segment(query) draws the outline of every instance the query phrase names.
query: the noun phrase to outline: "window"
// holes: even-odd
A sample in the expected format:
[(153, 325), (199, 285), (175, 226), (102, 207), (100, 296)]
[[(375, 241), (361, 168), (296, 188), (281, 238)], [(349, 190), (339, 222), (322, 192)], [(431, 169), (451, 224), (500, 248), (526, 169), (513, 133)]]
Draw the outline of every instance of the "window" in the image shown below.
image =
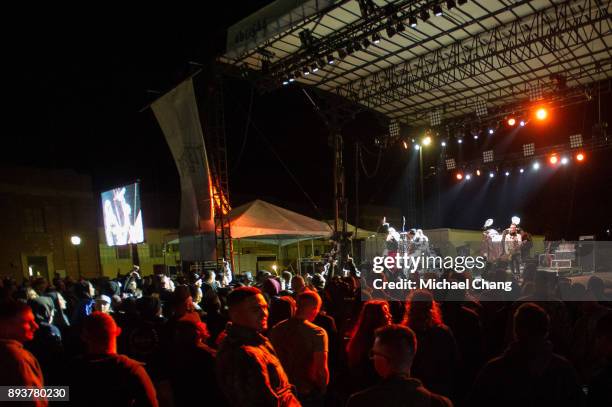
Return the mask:
[(123, 246), (118, 246), (116, 247), (117, 251), (117, 258), (120, 259), (130, 259), (131, 257), (131, 246), (127, 245)]
[(24, 221), (23, 225), (25, 233), (45, 233), (46, 229), (44, 213), (44, 208), (24, 208)]
[(152, 258), (159, 258), (163, 257), (163, 248), (162, 244), (160, 244), (150, 243), (149, 245), (148, 243), (149, 251), (149, 257)]

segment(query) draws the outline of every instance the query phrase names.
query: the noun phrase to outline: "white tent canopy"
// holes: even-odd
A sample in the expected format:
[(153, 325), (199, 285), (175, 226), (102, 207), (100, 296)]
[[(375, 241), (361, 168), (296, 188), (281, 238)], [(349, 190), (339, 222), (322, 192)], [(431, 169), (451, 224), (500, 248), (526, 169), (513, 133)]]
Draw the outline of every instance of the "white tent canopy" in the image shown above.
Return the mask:
[(256, 200), (233, 209), (230, 213), (231, 233), (233, 239), (266, 240), (273, 244), (287, 245), (298, 241), (331, 236), (332, 232), (330, 226), (325, 223), (277, 206), (261, 200)]

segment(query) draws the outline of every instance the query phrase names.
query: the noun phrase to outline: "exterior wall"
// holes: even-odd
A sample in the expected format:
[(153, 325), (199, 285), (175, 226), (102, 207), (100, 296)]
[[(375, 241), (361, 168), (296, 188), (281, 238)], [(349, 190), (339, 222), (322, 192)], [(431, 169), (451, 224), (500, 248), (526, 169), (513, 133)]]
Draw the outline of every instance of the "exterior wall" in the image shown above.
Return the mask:
[[(12, 277), (19, 280), (29, 275), (29, 268), (33, 267), (33, 273), (51, 279), (55, 272), (76, 278), (80, 275), (84, 277), (95, 277), (100, 275), (97, 247), (98, 243), (96, 231), (97, 201), (92, 190), (90, 177), (67, 170), (63, 171), (25, 168), (0, 169), (0, 210), (3, 215), (0, 220), (0, 275)], [(71, 235), (77, 235), (82, 239), (78, 249), (70, 243)], [(42, 263), (40, 268), (32, 263), (35, 258)]]
[[(173, 240), (177, 238), (177, 231), (174, 229), (145, 229), (145, 242), (137, 245), (138, 258), (141, 275), (151, 275), (156, 267), (176, 266), (180, 261), (180, 255), (178, 252), (178, 244), (169, 244)], [(130, 271), (134, 263), (131, 246), (107, 246), (106, 243), (103, 228), (98, 228), (98, 234), (100, 242), (99, 247), (100, 257), (102, 269), (102, 274), (112, 278), (116, 277), (118, 273), (125, 274)]]
[[(242, 273), (248, 271), (254, 273), (259, 270), (263, 270), (274, 272), (272, 265), (277, 265), (277, 271), (288, 270), (297, 271), (298, 247), (297, 243), (292, 244), (281, 247), (277, 245), (239, 239), (234, 239), (234, 268), (237, 273)], [(322, 254), (329, 252), (330, 247), (327, 239), (316, 239), (313, 241), (308, 240), (299, 242), (300, 248), (299, 253), (302, 260), (307, 259), (320, 260)], [(262, 259), (266, 257), (277, 259), (273, 261), (266, 261)], [(313, 246), (315, 255), (313, 257)]]

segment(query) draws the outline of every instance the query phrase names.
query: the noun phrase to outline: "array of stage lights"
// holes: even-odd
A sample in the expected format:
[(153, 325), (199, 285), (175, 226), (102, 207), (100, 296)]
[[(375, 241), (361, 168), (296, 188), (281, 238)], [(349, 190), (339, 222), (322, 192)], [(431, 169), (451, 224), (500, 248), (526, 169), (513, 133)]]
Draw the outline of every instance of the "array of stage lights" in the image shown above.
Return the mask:
[[(586, 159), (586, 153), (582, 152), (575, 153), (572, 158), (568, 155), (562, 155), (555, 153), (549, 154), (545, 161), (551, 169), (567, 166), (573, 161), (578, 164), (584, 163)], [(470, 181), (475, 174), (478, 178), (483, 174), (483, 170), (477, 169), (472, 172), (467, 172), (464, 170), (455, 171), (454, 176), (457, 180)], [(512, 168), (501, 169), (488, 170), (488, 178), (494, 178), (499, 174), (508, 177), (512, 176), (513, 172)], [(535, 160), (528, 166), (534, 173), (541, 170), (543, 165), (540, 160)], [(520, 166), (514, 169), (520, 176), (526, 173), (525, 166)], [(457, 168), (450, 168), (448, 164), (449, 159), (447, 162), (447, 170), (453, 170)]]
[[(430, 19), (431, 11), (435, 17), (442, 16), (445, 11), (442, 5), (445, 5), (447, 11), (466, 4), (468, 0), (447, 0), (443, 2), (437, 2), (431, 5), (431, 9), (425, 7), (419, 10), (413, 10), (408, 13), (402, 12), (388, 3), (384, 8), (384, 14), (381, 18), (384, 23), (376, 26), (377, 32), (365, 32), (343, 42), (333, 52), (316, 53), (305, 62), (300, 62), (298, 66), (287, 67), (281, 68), (283, 76), (280, 82), (284, 85), (288, 85), (300, 77), (304, 77), (316, 72), (328, 65), (332, 65), (356, 52), (365, 51), (373, 44), (378, 45), (381, 41), (381, 32), (389, 39), (406, 31), (406, 27), (415, 28), (419, 25), (419, 19), (424, 22)], [(359, 5), (362, 18), (371, 18), (382, 9), (371, 0), (360, 0)], [(305, 29), (298, 33), (303, 48), (316, 50), (317, 40), (310, 30)]]

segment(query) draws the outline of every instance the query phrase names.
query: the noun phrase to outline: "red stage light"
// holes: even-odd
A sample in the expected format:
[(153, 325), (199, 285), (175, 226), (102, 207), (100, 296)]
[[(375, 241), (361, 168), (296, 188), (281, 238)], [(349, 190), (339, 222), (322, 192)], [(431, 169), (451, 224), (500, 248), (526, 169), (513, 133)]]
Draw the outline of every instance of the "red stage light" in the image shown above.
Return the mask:
[(516, 119), (514, 118), (509, 118), (507, 122), (509, 126), (514, 126), (516, 123)]
[(558, 157), (556, 155), (552, 155), (549, 159), (550, 164), (554, 165), (557, 164), (558, 160)]
[(539, 120), (544, 120), (548, 117), (548, 113), (546, 109), (544, 108), (538, 108), (536, 112), (536, 118)]
[(457, 173), (456, 176), (457, 180), (461, 180), (463, 179), (463, 175), (461, 173)]
[(585, 157), (586, 156), (582, 153), (578, 153), (576, 156), (576, 160), (580, 162), (584, 161)]

